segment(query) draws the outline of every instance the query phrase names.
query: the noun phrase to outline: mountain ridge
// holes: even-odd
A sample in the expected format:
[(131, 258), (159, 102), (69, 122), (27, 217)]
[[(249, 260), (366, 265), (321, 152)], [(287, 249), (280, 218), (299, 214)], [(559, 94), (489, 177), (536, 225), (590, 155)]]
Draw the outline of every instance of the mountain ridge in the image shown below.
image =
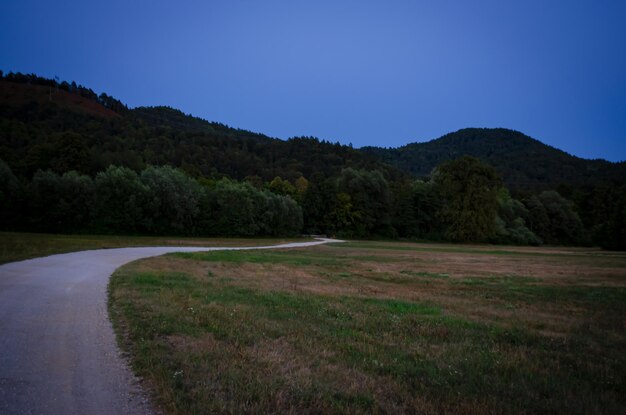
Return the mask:
[[(449, 231), (454, 215), (446, 213), (450, 198), (480, 192), (483, 178), (499, 188), (485, 196), (494, 210), (486, 213), (495, 220), (486, 222), (495, 243), (594, 243), (607, 247), (623, 249), (626, 164), (578, 158), (514, 130), (479, 128), (461, 129), (430, 141), (390, 149), (371, 147), (359, 149), (310, 137), (294, 137), (284, 140), (195, 117), (168, 106), (130, 108), (114, 98), (77, 85), (23, 74), (3, 79), (0, 72), (0, 176), (0, 221), (8, 228), (52, 231), (75, 216), (74, 230), (122, 230), (105, 221), (108, 210), (102, 207), (108, 179), (121, 181), (129, 192), (114, 200), (133, 202), (137, 190), (152, 183), (147, 177), (173, 178), (190, 184), (189, 190), (203, 202), (186, 232), (225, 233), (212, 215), (224, 207), (234, 222), (246, 217), (260, 220), (236, 231), (248, 234), (274, 228), (250, 210), (240, 213), (242, 196), (252, 207), (258, 198), (277, 201), (275, 194), (292, 207), (292, 220), (301, 216), (303, 230), (308, 233), (344, 233), (363, 236), (414, 237), (438, 240), (457, 240)], [(84, 203), (100, 206), (87, 221), (82, 210), (67, 214), (77, 186), (93, 197)], [(129, 220), (129, 228), (152, 233), (157, 230), (138, 217), (119, 214)], [(485, 240), (487, 233), (464, 233), (463, 240)], [(136, 212), (152, 209), (138, 202)]]
[[(105, 94), (97, 95), (90, 89), (65, 82), (60, 83), (33, 75), (11, 74), (0, 79), (0, 115), (6, 124), (20, 122), (19, 129), (41, 128), (43, 134), (12, 140), (6, 128), (1, 132), (4, 143), (0, 143), (0, 156), (20, 171), (20, 158), (35, 159), (33, 147), (55, 147), (53, 135), (68, 130), (77, 131), (92, 154), (93, 171), (106, 167), (106, 163), (122, 164), (137, 169), (147, 164), (171, 164), (177, 167), (183, 167), (197, 175), (225, 174), (240, 179), (258, 173), (265, 180), (277, 175), (294, 179), (301, 175), (310, 175), (319, 170), (335, 172), (344, 167), (379, 169), (396, 176), (401, 172), (417, 177), (427, 177), (434, 168), (443, 162), (466, 155), (474, 156), (496, 168), (502, 176), (506, 184), (516, 189), (548, 188), (563, 185), (578, 187), (595, 185), (599, 183), (623, 183), (626, 176), (626, 162), (613, 162), (602, 159), (587, 159), (575, 156), (517, 131), (504, 128), (465, 128), (425, 142), (416, 142), (393, 148), (367, 146), (356, 149), (312, 137), (293, 137), (285, 140), (207, 120), (167, 106), (136, 107), (129, 109), (119, 101)], [(31, 173), (37, 168), (51, 168), (45, 163), (39, 163), (21, 169)], [(99, 131), (94, 135), (95, 122), (100, 125)]]
[(429, 141), (411, 143), (397, 148), (361, 147), (361, 151), (378, 157), (383, 161), (419, 177), (429, 175), (431, 170), (444, 161), (467, 155), (474, 156), (495, 167), (503, 176), (507, 184), (517, 187), (539, 186), (546, 187), (564, 183), (577, 186), (594, 184), (599, 175), (602, 180), (623, 181), (626, 170), (626, 162), (613, 162), (602, 159), (586, 159), (572, 155), (562, 150), (544, 143), (519, 131), (503, 128), (464, 128)]

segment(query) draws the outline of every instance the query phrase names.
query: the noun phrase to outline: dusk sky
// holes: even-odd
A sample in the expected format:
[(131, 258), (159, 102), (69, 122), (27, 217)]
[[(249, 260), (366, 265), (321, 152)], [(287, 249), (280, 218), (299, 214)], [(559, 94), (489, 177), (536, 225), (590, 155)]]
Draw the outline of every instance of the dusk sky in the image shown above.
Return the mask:
[(310, 135), (359, 147), (367, 145), (394, 147), (417, 141), (426, 141), (465, 127), (502, 127), (515, 129), (579, 157), (626, 160), (626, 0), (541, 0), (323, 1), (273, 0), (175, 1), (54, 1), (6, 0), (0, 6), (0, 69), (76, 81), (99, 92), (107, 92), (132, 107), (146, 105), (167, 105), (199, 117), (285, 139), (297, 135)]

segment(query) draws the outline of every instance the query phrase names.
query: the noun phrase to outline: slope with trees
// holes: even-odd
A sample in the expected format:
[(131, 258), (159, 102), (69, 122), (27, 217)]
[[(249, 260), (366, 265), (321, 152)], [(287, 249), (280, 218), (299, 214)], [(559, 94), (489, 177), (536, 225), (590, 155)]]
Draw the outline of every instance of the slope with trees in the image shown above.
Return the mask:
[(201, 235), (283, 235), (301, 232), (366, 237), (377, 236), (459, 241), (525, 244), (596, 244), (615, 249), (625, 249), (624, 164), (575, 158), (511, 130), (467, 129), (428, 143), (411, 145), (398, 149), (358, 149), (309, 137), (297, 137), (285, 141), (199, 119), (167, 107), (145, 107), (130, 109), (114, 98), (71, 83), (60, 83), (31, 75), (11, 74), (0, 79), (0, 224), (3, 229), (63, 232), (159, 233)]
[(492, 166), (500, 173), (505, 183), (515, 189), (544, 189), (553, 188), (563, 184), (576, 187), (586, 185), (593, 186), (604, 183), (624, 183), (626, 179), (626, 162), (614, 163), (603, 160), (588, 160), (575, 157), (516, 131), (500, 128), (491, 129), (485, 128), (467, 128), (445, 135), (440, 138), (422, 143), (413, 143), (397, 148), (363, 147), (361, 151), (374, 156), (402, 170), (417, 176), (427, 176), (437, 166), (446, 161), (467, 155), (475, 157)]

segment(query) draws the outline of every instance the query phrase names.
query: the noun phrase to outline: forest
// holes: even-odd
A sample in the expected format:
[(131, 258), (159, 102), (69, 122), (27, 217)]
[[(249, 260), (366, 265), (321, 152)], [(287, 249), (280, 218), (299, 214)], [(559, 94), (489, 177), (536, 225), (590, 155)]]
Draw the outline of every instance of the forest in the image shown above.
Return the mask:
[[(78, 85), (29, 75), (0, 73), (0, 226), (5, 230), (52, 232), (196, 235), (271, 235), (322, 234), (364, 238), (377, 237), (421, 240), (531, 245), (598, 245), (611, 249), (626, 249), (626, 183), (622, 163), (578, 159), (510, 130), (471, 129), (461, 131), (428, 143), (429, 147), (419, 152), (419, 145), (398, 149), (359, 149), (306, 136), (282, 140), (193, 117), (168, 107), (143, 107), (130, 109), (116, 99)], [(539, 175), (532, 164), (539, 162), (544, 166)], [(509, 165), (502, 161), (508, 153)]]

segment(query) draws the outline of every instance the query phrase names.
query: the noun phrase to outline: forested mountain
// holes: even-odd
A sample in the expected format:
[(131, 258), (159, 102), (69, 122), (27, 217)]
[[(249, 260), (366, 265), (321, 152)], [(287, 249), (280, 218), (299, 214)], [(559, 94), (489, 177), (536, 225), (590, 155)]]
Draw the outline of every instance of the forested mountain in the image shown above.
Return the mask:
[(506, 129), (466, 128), (423, 143), (413, 143), (397, 148), (363, 147), (362, 151), (413, 175), (420, 177), (428, 176), (432, 170), (443, 162), (467, 155), (473, 156), (494, 167), (502, 176), (506, 184), (516, 189), (525, 189), (548, 188), (561, 185), (578, 186), (626, 182), (626, 162), (614, 163), (603, 160), (589, 160), (575, 157), (516, 131)]
[[(626, 180), (626, 162), (612, 163), (602, 160), (588, 160), (575, 157), (516, 131), (504, 129), (463, 129), (425, 143), (414, 143), (398, 148), (365, 147), (358, 150), (310, 137), (296, 137), (286, 141), (190, 116), (170, 107), (140, 107), (129, 110), (121, 102), (103, 93), (99, 96), (89, 89), (75, 84), (60, 83), (31, 75), (17, 74), (0, 79), (0, 155), (15, 172), (28, 177), (38, 169), (50, 169), (62, 172), (69, 168), (92, 174), (114, 164), (139, 170), (149, 165), (169, 164), (183, 169), (193, 175), (211, 177), (225, 175), (239, 180), (252, 175), (268, 181), (277, 176), (293, 180), (301, 176), (307, 177), (316, 172), (332, 176), (347, 167), (382, 170), (397, 178), (404, 172), (415, 177), (427, 177), (435, 167), (446, 161), (466, 155), (473, 156), (496, 168), (506, 184), (515, 189), (546, 189), (566, 184), (573, 187), (620, 183)], [(74, 157), (67, 161), (69, 151)]]
[(21, 74), (0, 74), (0, 229), (52, 232), (94, 232), (201, 235), (280, 235), (304, 232), (363, 237), (382, 236), (451, 241), (526, 244), (596, 244), (615, 249), (626, 249), (626, 164), (576, 158), (515, 131), (500, 129), (465, 129), (426, 143), (415, 143), (397, 149), (369, 148), (359, 149), (306, 136), (282, 140), (190, 116), (170, 107), (141, 107), (132, 109), (105, 93), (99, 95), (84, 86)]
[(20, 76), (0, 81), (0, 157), (19, 175), (30, 178), (38, 169), (62, 172), (72, 169), (83, 173), (94, 174), (105, 169), (112, 164), (140, 170), (149, 165), (170, 165), (181, 168), (195, 177), (228, 177), (242, 179), (248, 176), (257, 176), (264, 180), (270, 180), (277, 176), (291, 180), (317, 172), (326, 175), (334, 175), (345, 167), (379, 169), (394, 177), (402, 176), (399, 171), (381, 163), (374, 158), (349, 147), (309, 137), (296, 137), (285, 141), (203, 120), (167, 107), (141, 107), (129, 110), (123, 105), (105, 106), (107, 96), (84, 93), (88, 89), (82, 87), (64, 88), (44, 84), (47, 80), (35, 77)]

